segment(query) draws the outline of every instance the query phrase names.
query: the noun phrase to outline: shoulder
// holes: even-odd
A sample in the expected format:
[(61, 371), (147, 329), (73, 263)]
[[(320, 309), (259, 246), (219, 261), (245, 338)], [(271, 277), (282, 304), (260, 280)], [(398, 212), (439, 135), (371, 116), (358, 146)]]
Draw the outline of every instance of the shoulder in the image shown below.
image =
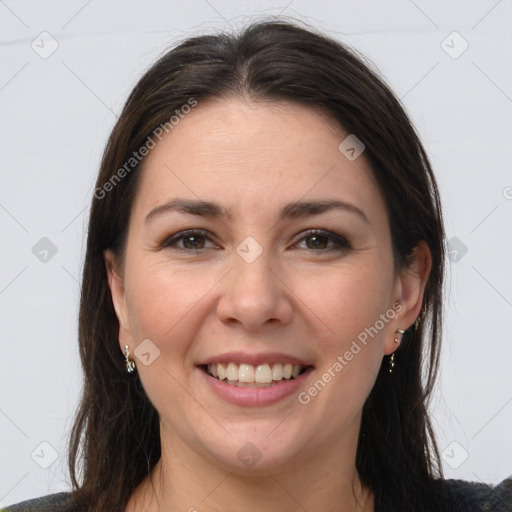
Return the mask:
[(71, 496), (71, 492), (61, 492), (54, 494), (28, 500), (15, 504), (9, 506), (0, 510), (0, 512), (79, 512), (71, 509), (68, 505)]
[(447, 494), (460, 506), (461, 510), (466, 511), (512, 512), (512, 475), (496, 485), (492, 485), (483, 483), (452, 479), (443, 481), (443, 486)]

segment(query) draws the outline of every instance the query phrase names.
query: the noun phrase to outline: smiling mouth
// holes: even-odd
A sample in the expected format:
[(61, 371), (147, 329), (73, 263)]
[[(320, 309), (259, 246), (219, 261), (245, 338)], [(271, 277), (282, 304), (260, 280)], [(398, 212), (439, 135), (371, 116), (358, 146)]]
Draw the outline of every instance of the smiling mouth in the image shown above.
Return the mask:
[(277, 385), (282, 382), (290, 381), (295, 379), (312, 367), (308, 366), (278, 363), (254, 365), (250, 364), (240, 364), (229, 362), (231, 363), (220, 363), (204, 365), (199, 365), (199, 368), (212, 377), (216, 379), (238, 387), (269, 387)]

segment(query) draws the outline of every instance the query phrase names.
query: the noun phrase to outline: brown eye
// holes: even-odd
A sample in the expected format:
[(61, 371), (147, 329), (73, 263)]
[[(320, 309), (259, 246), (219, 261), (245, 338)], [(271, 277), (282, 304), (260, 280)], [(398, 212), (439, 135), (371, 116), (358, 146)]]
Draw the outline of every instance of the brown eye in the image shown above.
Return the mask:
[[(334, 233), (321, 230), (313, 230), (308, 232), (307, 232), (305, 236), (301, 238), (300, 242), (305, 241), (306, 248), (318, 252), (322, 252), (341, 250), (349, 250), (351, 247), (347, 240), (343, 237)], [(329, 247), (329, 242), (332, 245)]]
[[(299, 243), (305, 243), (305, 248), (314, 252), (346, 251), (351, 249), (349, 242), (343, 237), (334, 233), (321, 230), (310, 230), (299, 241)], [(206, 242), (211, 240), (207, 233), (203, 231), (193, 230), (188, 230), (168, 237), (161, 245), (162, 248), (170, 248), (185, 251), (193, 251), (211, 248), (206, 246)]]
[(308, 247), (308, 248), (321, 249), (325, 249), (329, 241), (328, 237), (321, 235), (313, 235), (308, 237), (305, 239), (312, 242), (309, 246), (307, 243)]
[(210, 247), (205, 247), (206, 240), (210, 240), (205, 232), (194, 230), (183, 231), (167, 238), (161, 245), (162, 248), (173, 248), (185, 251), (191, 251), (208, 248)]
[(190, 249), (194, 249), (203, 248), (204, 244), (204, 237), (201, 235), (189, 235), (185, 237), (183, 237), (183, 244), (185, 248)]

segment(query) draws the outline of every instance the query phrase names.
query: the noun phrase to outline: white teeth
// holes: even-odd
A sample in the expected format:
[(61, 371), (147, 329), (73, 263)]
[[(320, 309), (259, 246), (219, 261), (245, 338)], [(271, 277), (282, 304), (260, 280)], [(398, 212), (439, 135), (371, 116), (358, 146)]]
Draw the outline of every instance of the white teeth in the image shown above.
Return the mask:
[(238, 374), (238, 378), (239, 382), (254, 382), (255, 373), (253, 365), (244, 364), (240, 364), (239, 367)]
[(272, 372), (273, 380), (282, 380), (283, 378), (283, 365), (279, 363), (277, 363), (273, 365)]
[(268, 383), (272, 382), (273, 378), (272, 372), (269, 365), (268, 364), (264, 364), (262, 365), (258, 365), (255, 372), (254, 378), (254, 382), (263, 383)]
[(221, 380), (227, 379), (230, 383), (271, 383), (274, 381), (280, 381), (284, 379), (297, 378), (304, 367), (300, 365), (297, 365), (276, 363), (272, 365), (266, 363), (258, 365), (229, 363), (227, 364), (219, 363), (217, 364), (209, 364), (206, 368), (208, 374)]
[(238, 365), (237, 365), (233, 363), (229, 363), (226, 370), (226, 376), (228, 380), (233, 381), (238, 380), (239, 376)]

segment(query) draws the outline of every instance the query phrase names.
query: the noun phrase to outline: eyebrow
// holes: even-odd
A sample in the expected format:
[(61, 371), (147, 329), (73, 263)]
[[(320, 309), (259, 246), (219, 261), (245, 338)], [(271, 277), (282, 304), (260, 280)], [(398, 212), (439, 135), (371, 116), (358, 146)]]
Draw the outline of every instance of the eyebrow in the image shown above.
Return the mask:
[[(279, 216), (280, 220), (302, 218), (323, 213), (335, 209), (346, 211), (357, 215), (367, 223), (371, 224), (363, 211), (358, 207), (350, 203), (339, 200), (321, 200), (315, 201), (295, 202), (284, 205), (280, 212)], [(230, 212), (220, 205), (213, 202), (200, 201), (187, 199), (175, 199), (152, 209), (146, 217), (145, 222), (147, 223), (151, 220), (167, 212), (173, 211), (177, 211), (181, 213), (212, 218), (231, 218)]]

